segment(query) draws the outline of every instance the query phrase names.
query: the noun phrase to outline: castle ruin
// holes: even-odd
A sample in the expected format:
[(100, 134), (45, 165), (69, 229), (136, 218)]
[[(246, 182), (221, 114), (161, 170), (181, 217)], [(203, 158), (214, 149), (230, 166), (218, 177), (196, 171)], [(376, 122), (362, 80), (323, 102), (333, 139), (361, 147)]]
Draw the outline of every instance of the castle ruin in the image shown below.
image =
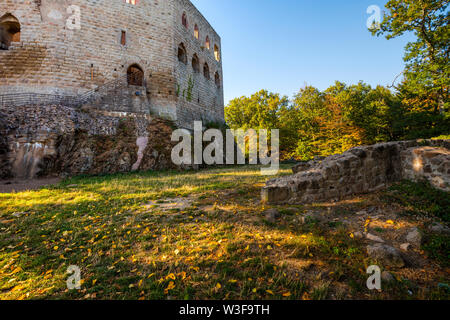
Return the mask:
[[(224, 123), (224, 108), (221, 39), (208, 22), (189, 0), (3, 0), (0, 4), (0, 175), (27, 178), (62, 171), (69, 174), (100, 173), (169, 167), (170, 128), (172, 124), (179, 128), (191, 129), (195, 120), (205, 123)], [(124, 123), (128, 123), (132, 141), (126, 151), (94, 146), (92, 140), (104, 141), (108, 139), (116, 142), (118, 133), (123, 138)], [(115, 162), (123, 163), (120, 168), (106, 169), (98, 161), (99, 153), (116, 152)], [(160, 150), (147, 150), (152, 143), (156, 143), (154, 134), (166, 133), (157, 139)], [(78, 152), (85, 153), (78, 158), (80, 164), (75, 165), (68, 159)], [(151, 160), (141, 156), (149, 153)], [(68, 172), (64, 166), (73, 167)], [(140, 166), (137, 160), (147, 165)], [(90, 147), (80, 145), (87, 143)], [(165, 160), (160, 159), (163, 153)]]

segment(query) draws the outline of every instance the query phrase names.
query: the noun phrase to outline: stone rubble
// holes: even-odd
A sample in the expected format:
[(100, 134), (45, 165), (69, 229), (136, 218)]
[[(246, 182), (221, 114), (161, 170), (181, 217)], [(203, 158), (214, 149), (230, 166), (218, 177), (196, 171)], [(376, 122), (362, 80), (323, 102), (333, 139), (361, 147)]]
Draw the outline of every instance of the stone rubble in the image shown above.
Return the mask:
[(434, 223), (429, 227), (429, 231), (434, 232), (432, 233), (443, 234), (450, 235), (450, 228), (447, 227), (439, 223)]
[(270, 209), (264, 212), (265, 218), (268, 222), (272, 223), (276, 223), (277, 219), (281, 218), (281, 215), (279, 211), (275, 209)]
[(395, 281), (395, 277), (390, 273), (386, 271), (383, 271), (381, 275), (381, 278), (383, 282), (388, 283)]
[(406, 252), (410, 250), (411, 248), (411, 244), (409, 243), (404, 243), (400, 245), (401, 250), (402, 250)]
[(411, 244), (417, 248), (420, 248), (422, 244), (422, 234), (418, 228), (414, 227), (408, 233), (406, 237), (406, 240)]
[(384, 243), (385, 241), (381, 238), (375, 235), (368, 233), (367, 232), (366, 237), (367, 239), (375, 242)]
[(400, 252), (395, 248), (388, 245), (382, 244), (371, 245), (367, 246), (367, 252), (370, 257), (378, 262), (383, 263), (383, 266), (390, 267), (401, 268), (405, 266), (405, 262), (402, 257)]

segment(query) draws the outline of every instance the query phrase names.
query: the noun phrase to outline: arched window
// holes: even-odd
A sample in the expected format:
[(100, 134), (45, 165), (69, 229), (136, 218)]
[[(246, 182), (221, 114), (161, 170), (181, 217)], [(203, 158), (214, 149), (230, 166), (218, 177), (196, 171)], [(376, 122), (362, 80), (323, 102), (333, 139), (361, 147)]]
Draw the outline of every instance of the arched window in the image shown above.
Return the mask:
[(221, 87), (221, 83), (220, 76), (218, 72), (216, 72), (215, 75), (215, 83), (218, 89), (219, 88)]
[(181, 43), (178, 48), (178, 61), (181, 62), (185, 64), (187, 64), (187, 56), (185, 47), (183, 43)]
[(182, 18), (182, 25), (186, 28), (188, 28), (188, 21), (186, 13), (183, 13)]
[(8, 50), (12, 42), (20, 42), (20, 35), (21, 27), (19, 22), (17, 18), (12, 15), (8, 13), (0, 17), (0, 50)]
[(210, 40), (208, 35), (206, 38), (205, 45), (205, 46), (209, 51), (210, 49)]
[(197, 23), (194, 28), (194, 37), (197, 39), (199, 39), (199, 29)]
[(129, 85), (139, 86), (143, 86), (144, 82), (144, 73), (141, 67), (140, 68), (137, 64), (133, 64), (128, 68), (127, 73), (127, 80)]
[(210, 79), (210, 72), (209, 67), (207, 63), (205, 63), (203, 69), (203, 73), (206, 79)]
[(194, 53), (192, 60), (192, 67), (194, 71), (194, 72), (199, 73), (200, 71), (199, 59), (197, 55), (195, 54)]
[(214, 55), (216, 60), (219, 61), (220, 61), (220, 54), (219, 49), (217, 45), (214, 45)]

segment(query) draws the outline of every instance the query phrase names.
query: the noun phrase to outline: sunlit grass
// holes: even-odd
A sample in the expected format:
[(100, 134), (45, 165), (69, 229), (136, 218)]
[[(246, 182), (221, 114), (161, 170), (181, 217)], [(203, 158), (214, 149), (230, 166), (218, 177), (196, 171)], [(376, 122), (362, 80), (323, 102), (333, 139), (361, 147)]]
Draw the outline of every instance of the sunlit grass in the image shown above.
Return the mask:
[[(362, 287), (365, 280), (365, 267), (368, 262), (359, 243), (349, 237), (346, 230), (325, 231), (313, 222), (301, 226), (295, 219), (307, 209), (296, 205), (299, 211), (292, 215), (287, 208), (280, 208), (289, 218), (275, 225), (266, 222), (262, 212), (268, 208), (259, 202), (260, 188), (268, 177), (260, 175), (259, 167), (218, 168), (196, 172), (149, 172), (97, 177), (77, 177), (67, 180), (56, 186), (35, 191), (0, 195), (0, 299), (84, 299), (290, 299), (326, 298), (332, 290), (332, 282), (355, 283)], [(83, 282), (81, 290), (69, 291), (66, 286), (66, 270), (72, 264), (81, 268)], [(170, 198), (177, 202), (187, 201), (189, 205), (184, 209), (161, 210), (159, 203)], [(290, 168), (284, 165), (279, 175), (290, 174)], [(309, 206), (323, 211), (327, 207)]]

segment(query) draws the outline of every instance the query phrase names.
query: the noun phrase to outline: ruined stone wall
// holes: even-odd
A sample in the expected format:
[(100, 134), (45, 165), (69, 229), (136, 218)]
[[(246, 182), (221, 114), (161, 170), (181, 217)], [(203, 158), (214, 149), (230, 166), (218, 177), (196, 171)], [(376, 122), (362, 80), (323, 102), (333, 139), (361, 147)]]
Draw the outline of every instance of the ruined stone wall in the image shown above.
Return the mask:
[(446, 191), (450, 191), (450, 151), (447, 143), (447, 148), (440, 148), (427, 146), (407, 149), (401, 152), (402, 170), (402, 178), (414, 181), (419, 181), (424, 179), (430, 182), (435, 187)]
[[(25, 92), (76, 95), (91, 90), (108, 82), (126, 75), (129, 66), (136, 64), (144, 71), (145, 94), (148, 107), (142, 104), (138, 112), (149, 113), (175, 120), (181, 127), (189, 127), (193, 119), (200, 120), (204, 117), (223, 120), (223, 92), (214, 85), (214, 73), (219, 71), (222, 82), (221, 62), (215, 61), (213, 49), (215, 44), (220, 48), (220, 39), (200, 13), (188, 0), (168, 0), (162, 1), (140, 0), (137, 5), (128, 4), (123, 0), (44, 0), (40, 1), (18, 0), (1, 0), (0, 5), (0, 17), (7, 13), (14, 15), (21, 24), (20, 42), (13, 42), (9, 50), (0, 50), (0, 94)], [(177, 57), (177, 47), (182, 40), (186, 45), (191, 56), (194, 51), (200, 58), (200, 66), (207, 60), (210, 68), (211, 80), (205, 81), (202, 67), (200, 75), (194, 75), (193, 99), (189, 102), (177, 95), (178, 87), (186, 87), (188, 79), (192, 72), (180, 68)], [(123, 97), (109, 97), (109, 102), (102, 108), (111, 111), (122, 111), (137, 112), (130, 101)], [(72, 30), (66, 26), (66, 21), (73, 13), (68, 13), (67, 9), (71, 4), (81, 7), (81, 30)], [(211, 40), (211, 52), (203, 51), (199, 42), (194, 41), (193, 33), (194, 21), (199, 25), (202, 39), (208, 33)], [(191, 22), (189, 30), (183, 30), (180, 17), (185, 10)], [(122, 46), (121, 39), (123, 30), (126, 34), (126, 44)], [(111, 91), (110, 96), (122, 94)]]
[(42, 176), (68, 176), (82, 174), (104, 174), (137, 170), (157, 170), (175, 168), (170, 157), (173, 144), (170, 140), (173, 128), (171, 123), (164, 120), (153, 118), (149, 115), (131, 114), (116, 112), (90, 110), (86, 112), (58, 105), (45, 106), (8, 107), (0, 110), (0, 178), (30, 178)]
[[(221, 40), (219, 36), (198, 10), (187, 0), (176, 0), (174, 10), (175, 23), (174, 28), (175, 32), (174, 39), (175, 49), (173, 54), (177, 58), (178, 47), (181, 43), (185, 46), (187, 57), (187, 65), (176, 60), (177, 96), (177, 115), (181, 126), (187, 128), (192, 129), (194, 120), (201, 120), (205, 123), (210, 122), (224, 122), (223, 74), (222, 69)], [(192, 59), (195, 53), (199, 59), (200, 72), (195, 72), (192, 65)], [(204, 74), (203, 69), (206, 62), (209, 68), (209, 79)], [(182, 15), (186, 13), (187, 21), (187, 29), (182, 23)], [(215, 85), (215, 73), (218, 73), (220, 80), (220, 86)], [(214, 52), (215, 45), (219, 50), (219, 61), (216, 60)], [(197, 24), (199, 32), (198, 40), (195, 36), (194, 29)], [(192, 84), (191, 97), (188, 97), (189, 85), (190, 79)], [(209, 37), (210, 48), (206, 48), (206, 38)]]
[[(385, 188), (390, 184), (402, 179), (427, 180), (436, 187), (450, 192), (450, 140), (427, 140), (425, 141), (411, 141), (382, 143), (371, 146), (356, 147), (340, 155), (334, 155), (322, 160), (312, 161), (300, 164), (293, 168), (294, 175), (268, 181), (262, 191), (262, 201), (270, 203), (288, 202), (293, 203), (309, 203), (332, 200), (339, 200), (352, 195), (376, 191)], [(424, 148), (421, 144), (426, 144), (430, 147)]]

